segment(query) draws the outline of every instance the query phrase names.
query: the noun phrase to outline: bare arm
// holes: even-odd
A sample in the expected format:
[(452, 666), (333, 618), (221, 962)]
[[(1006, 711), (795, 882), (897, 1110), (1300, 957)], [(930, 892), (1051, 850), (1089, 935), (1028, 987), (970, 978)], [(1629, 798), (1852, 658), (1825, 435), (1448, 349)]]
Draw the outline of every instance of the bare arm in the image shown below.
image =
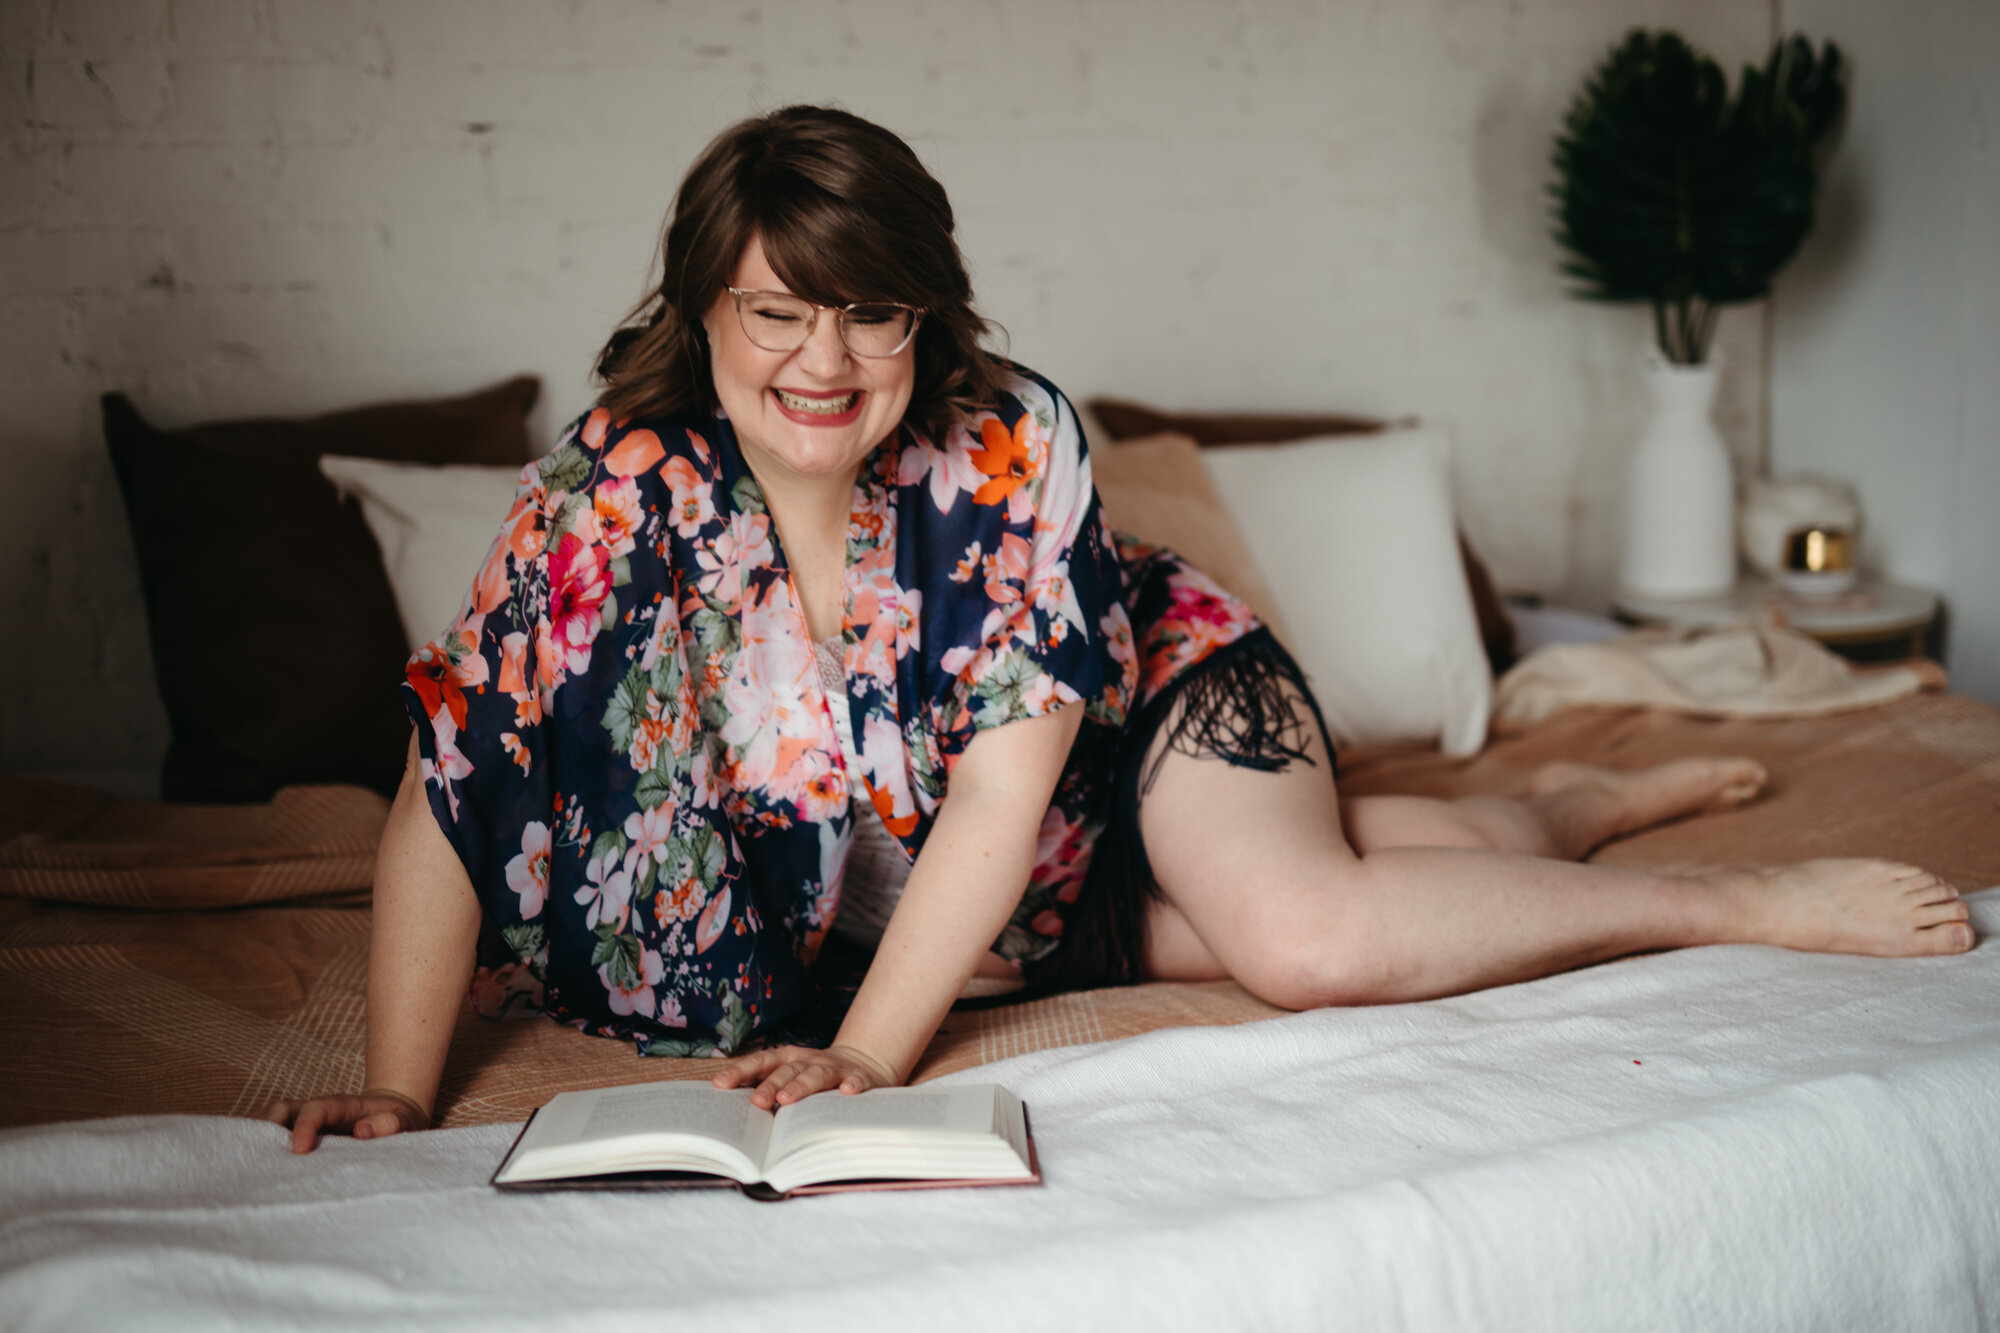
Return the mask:
[(364, 1140), (429, 1125), (452, 1030), (473, 969), (481, 909), (466, 872), (428, 806), (413, 735), (409, 759), (378, 850), (375, 873), (367, 1002), (366, 1086), (362, 1093), (274, 1103), (265, 1118), (291, 1127), (294, 1152), (311, 1151), (321, 1132), (348, 1132)]
[(844, 1093), (905, 1082), (952, 1003), (1017, 906), (1033, 866), (1037, 834), (1083, 716), (1083, 707), (1075, 703), (1050, 714), (983, 731), (972, 739), (952, 774), (949, 792), (896, 907), (870, 970), (832, 1047), (825, 1052), (786, 1046), (739, 1058), (714, 1079), (721, 1088), (758, 1083), (753, 1101), (762, 1106), (791, 1102), (837, 1085)]

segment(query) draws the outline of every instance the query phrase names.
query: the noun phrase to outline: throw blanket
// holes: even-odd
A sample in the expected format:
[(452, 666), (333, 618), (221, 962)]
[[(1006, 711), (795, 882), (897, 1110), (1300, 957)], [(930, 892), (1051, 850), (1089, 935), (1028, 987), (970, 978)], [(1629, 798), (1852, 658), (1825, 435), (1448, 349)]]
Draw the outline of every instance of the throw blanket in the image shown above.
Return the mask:
[(1556, 644), (1537, 650), (1503, 676), (1496, 687), (1493, 722), (1498, 729), (1521, 730), (1574, 705), (1601, 705), (1655, 708), (1708, 717), (1808, 717), (1874, 706), (1945, 684), (1941, 669), (1926, 661), (1884, 668), (1858, 669), (1810, 638), (1766, 622), (1746, 621), (1725, 628), (1647, 629), (1596, 642)]
[(2000, 1074), (2000, 891), (1971, 899), (1984, 944), (1960, 958), (1902, 961), (1816, 956), (1742, 945), (1654, 955), (1443, 1002), (1296, 1015), (1227, 1029), (1183, 1029), (1027, 1055), (950, 1077), (1007, 1083), (1028, 1101), (1048, 1183), (1036, 1188), (826, 1196), (769, 1206), (726, 1192), (501, 1196), (485, 1184), (514, 1130), (490, 1125), (287, 1155), (278, 1128), (246, 1120), (154, 1116), (0, 1133), (0, 1308), (14, 1327), (568, 1329), (1192, 1328), (1973, 1328), (2000, 1308), (2000, 1138), (1991, 1131)]

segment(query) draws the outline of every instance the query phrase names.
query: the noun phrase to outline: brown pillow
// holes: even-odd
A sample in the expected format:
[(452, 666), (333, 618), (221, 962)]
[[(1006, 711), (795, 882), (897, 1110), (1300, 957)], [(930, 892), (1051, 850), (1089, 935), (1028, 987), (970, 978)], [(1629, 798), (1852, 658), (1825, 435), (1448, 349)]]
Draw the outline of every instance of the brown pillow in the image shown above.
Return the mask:
[[(1086, 405), (1112, 441), (1169, 432), (1186, 435), (1205, 448), (1238, 444), (1273, 444), (1334, 435), (1375, 433), (1395, 423), (1378, 419), (1335, 414), (1301, 415), (1246, 413), (1172, 413), (1121, 400), (1096, 398)], [(1516, 659), (1514, 627), (1488, 568), (1472, 548), (1461, 527), (1458, 535), (1461, 555), (1485, 652), (1496, 676), (1511, 667)]]
[(54, 781), (0, 778), (0, 896), (151, 909), (225, 908), (287, 901), (366, 902), (388, 804), (381, 795), (352, 786), (293, 786), (261, 805), (176, 805), (123, 800), (91, 788)]
[(1246, 601), (1282, 642), (1287, 636), (1268, 586), (1203, 463), (1195, 441), (1185, 435), (1171, 433), (1099, 447), (1090, 454), (1094, 482), (1108, 522), (1117, 531), (1176, 552), (1232, 594)]
[(377, 546), (354, 502), (342, 500), (316, 466), (327, 453), (426, 463), (524, 464), (533, 454), (524, 418), (539, 397), (539, 379), (523, 376), (461, 398), (371, 406), (297, 420), (248, 420), (161, 431), (148, 424), (121, 393), (102, 398), (106, 439), (127, 507), (147, 607), (156, 676), (173, 734), (161, 777), (164, 799), (185, 802), (260, 802), (290, 784), (353, 783), (391, 793), (400, 773), (409, 728), (397, 687), (409, 651)]

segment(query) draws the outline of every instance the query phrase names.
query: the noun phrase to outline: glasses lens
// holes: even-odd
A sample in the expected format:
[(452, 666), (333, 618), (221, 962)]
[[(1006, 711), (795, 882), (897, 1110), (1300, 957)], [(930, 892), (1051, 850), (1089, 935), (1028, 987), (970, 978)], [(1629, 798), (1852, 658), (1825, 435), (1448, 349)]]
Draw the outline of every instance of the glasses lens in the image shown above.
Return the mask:
[(889, 357), (902, 350), (914, 332), (917, 312), (907, 306), (883, 303), (853, 305), (842, 313), (840, 328), (845, 345), (857, 355), (872, 357)]
[(772, 351), (791, 351), (802, 345), (809, 333), (814, 311), (811, 304), (799, 298), (778, 293), (746, 292), (738, 297), (739, 316), (746, 335), (758, 347)]

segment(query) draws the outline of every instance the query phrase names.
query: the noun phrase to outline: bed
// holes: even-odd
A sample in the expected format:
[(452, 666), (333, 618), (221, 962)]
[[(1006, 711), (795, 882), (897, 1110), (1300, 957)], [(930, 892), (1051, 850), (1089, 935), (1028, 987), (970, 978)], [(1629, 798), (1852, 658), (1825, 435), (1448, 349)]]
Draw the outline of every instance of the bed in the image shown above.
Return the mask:
[(1744, 809), (1668, 825), (1601, 848), (1599, 862), (1652, 867), (1864, 853), (1921, 861), (1970, 895), (1981, 944), (1959, 958), (1885, 961), (1732, 946), (1639, 957), (1454, 1000), (1285, 1015), (1230, 984), (1152, 984), (952, 1011), (914, 1078), (1005, 1082), (1029, 1103), (1046, 1179), (1039, 1189), (828, 1196), (771, 1207), (727, 1193), (505, 1196), (485, 1184), (522, 1117), (564, 1088), (708, 1075), (708, 1061), (654, 1058), (538, 1020), (492, 1023), (462, 1014), (432, 1133), (289, 1156), (279, 1129), (250, 1118), (275, 1096), (360, 1084), (371, 849), (387, 805), (360, 785), (289, 786), (264, 804), (162, 805), (47, 781), (0, 784), (0, 1309), (8, 1326), (599, 1327), (624, 1317), (720, 1329), (795, 1318), (822, 1326), (1965, 1328), (1992, 1326), (2000, 1306), (2000, 1141), (1991, 1107), (2000, 1067), (2000, 709), (1927, 691), (1864, 711), (1788, 719), (1705, 719), (1637, 709), (1576, 708), (1463, 756), (1383, 745), (1345, 757), (1346, 790), (1451, 795), (1517, 793), (1536, 765), (1558, 757), (1628, 767), (1706, 751), (1750, 753), (1772, 771), (1770, 794)]

